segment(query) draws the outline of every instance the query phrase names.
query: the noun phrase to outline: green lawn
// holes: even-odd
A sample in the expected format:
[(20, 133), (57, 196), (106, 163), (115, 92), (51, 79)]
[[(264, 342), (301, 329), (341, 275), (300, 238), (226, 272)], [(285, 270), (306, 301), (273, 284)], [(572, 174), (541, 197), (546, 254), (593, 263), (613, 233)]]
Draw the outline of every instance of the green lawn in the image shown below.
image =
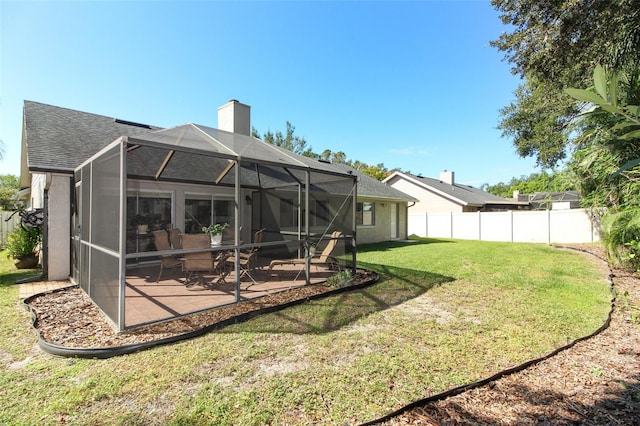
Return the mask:
[(610, 295), (602, 273), (580, 254), (539, 245), (440, 240), (424, 240), (411, 244), (390, 243), (359, 247), (359, 265), (380, 272), (381, 280), (373, 286), (264, 315), (193, 340), (107, 360), (58, 359), (37, 351), (35, 335), (28, 327), (28, 316), (17, 302), (17, 289), (6, 275), (8, 268), (0, 265), (0, 297), (3, 325), (0, 353), (4, 366), (0, 382), (0, 424), (105, 424), (281, 424), (356, 424), (375, 418), (415, 400), (486, 376), (549, 352), (570, 340), (590, 333), (603, 324), (610, 306)]

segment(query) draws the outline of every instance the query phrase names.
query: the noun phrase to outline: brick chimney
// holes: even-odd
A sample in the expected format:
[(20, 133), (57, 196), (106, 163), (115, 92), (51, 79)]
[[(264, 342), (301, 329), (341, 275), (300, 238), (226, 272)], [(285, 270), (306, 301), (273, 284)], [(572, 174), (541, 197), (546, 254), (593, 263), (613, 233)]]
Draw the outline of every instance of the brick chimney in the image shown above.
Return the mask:
[(440, 173), (440, 181), (452, 185), (454, 185), (454, 172), (445, 170)]
[(250, 136), (251, 132), (250, 115), (251, 106), (240, 103), (239, 100), (231, 99), (224, 105), (218, 108), (218, 128), (225, 131)]

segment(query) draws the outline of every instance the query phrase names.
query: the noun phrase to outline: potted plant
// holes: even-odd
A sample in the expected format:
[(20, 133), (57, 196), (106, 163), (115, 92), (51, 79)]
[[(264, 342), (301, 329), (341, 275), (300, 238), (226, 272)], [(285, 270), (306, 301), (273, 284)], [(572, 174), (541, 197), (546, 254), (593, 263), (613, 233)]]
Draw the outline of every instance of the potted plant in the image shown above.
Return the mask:
[(315, 256), (316, 255), (317, 243), (312, 241), (310, 241), (308, 245), (308, 252), (311, 257)]
[(19, 226), (12, 231), (7, 238), (6, 243), (6, 248), (8, 256), (14, 258), (14, 264), (17, 269), (27, 269), (34, 268), (38, 263), (38, 251), (42, 236), (42, 231), (41, 227), (25, 227)]
[(222, 241), (222, 234), (225, 229), (230, 226), (227, 222), (222, 224), (213, 224), (202, 228), (203, 233), (209, 233), (211, 240), (211, 245), (220, 245)]
[(151, 215), (137, 214), (133, 219), (133, 225), (137, 226), (137, 230), (139, 234), (146, 234), (150, 225), (151, 225), (153, 220), (153, 216)]

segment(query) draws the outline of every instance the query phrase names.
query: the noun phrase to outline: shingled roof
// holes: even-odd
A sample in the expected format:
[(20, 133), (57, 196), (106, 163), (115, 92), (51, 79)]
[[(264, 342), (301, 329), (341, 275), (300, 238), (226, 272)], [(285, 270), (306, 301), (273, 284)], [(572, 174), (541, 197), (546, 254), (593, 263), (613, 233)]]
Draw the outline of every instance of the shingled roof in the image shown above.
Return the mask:
[(85, 160), (121, 136), (141, 136), (149, 132), (160, 129), (160, 127), (144, 125), (118, 119), (45, 104), (31, 101), (24, 101), (24, 124), (22, 140), (23, 163), (27, 170), (22, 170), (23, 176), (29, 172), (57, 172), (70, 173)]
[(460, 204), (468, 206), (481, 207), (487, 204), (514, 204), (514, 200), (500, 197), (469, 185), (462, 184), (455, 182), (452, 184), (445, 181), (404, 172), (395, 172), (384, 180), (387, 182), (400, 177), (428, 190), (436, 193), (443, 197)]
[(334, 164), (339, 168), (358, 177), (358, 196), (363, 197), (369, 197), (379, 199), (385, 199), (398, 201), (417, 202), (419, 200), (397, 189), (387, 185), (364, 173), (346, 164)]
[[(208, 143), (218, 143), (227, 147), (224, 153), (241, 155), (246, 159), (260, 153), (259, 158), (276, 156), (274, 161), (278, 161), (278, 154), (281, 161), (292, 161), (314, 169), (353, 174), (359, 177), (358, 192), (360, 196), (401, 201), (418, 201), (412, 197), (354, 169), (350, 166), (324, 163), (317, 160), (297, 155), (274, 146), (268, 146), (268, 155), (263, 152), (267, 147), (249, 146), (260, 141), (249, 136), (239, 135), (204, 126), (188, 124), (169, 129), (127, 121), (105, 116), (25, 100), (24, 107), (23, 156), (22, 177), (27, 179), (29, 172), (47, 172), (70, 173), (86, 160), (117, 139), (122, 136), (152, 141), (165, 139), (170, 140), (174, 134), (180, 134), (184, 144), (184, 134), (187, 130), (200, 135), (202, 140), (212, 139), (206, 144), (208, 149), (212, 149)], [(195, 173), (192, 167), (186, 169), (192, 179)], [(261, 152), (255, 152), (257, 148), (261, 148)]]

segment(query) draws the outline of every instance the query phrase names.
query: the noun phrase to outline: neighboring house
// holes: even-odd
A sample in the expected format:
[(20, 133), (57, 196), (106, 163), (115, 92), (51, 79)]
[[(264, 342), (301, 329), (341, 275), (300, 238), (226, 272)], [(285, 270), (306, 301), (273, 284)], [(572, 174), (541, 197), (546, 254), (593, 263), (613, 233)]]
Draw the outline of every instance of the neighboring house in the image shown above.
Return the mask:
[[(167, 129), (25, 100), (22, 144), (21, 185), (30, 207), (44, 208), (46, 217), (43, 247), (43, 274), (51, 280), (66, 279), (72, 274), (72, 243), (78, 234), (79, 225), (72, 225), (74, 213), (81, 207), (73, 204), (81, 190), (73, 181), (79, 167), (94, 155), (120, 138), (152, 140), (164, 137), (177, 135), (181, 132), (193, 132), (211, 139), (227, 140), (231, 143), (242, 142), (245, 152), (252, 153), (251, 144), (263, 144), (260, 140), (250, 137), (250, 107), (232, 100), (218, 109), (219, 130), (190, 124)], [(164, 162), (155, 179), (131, 180), (127, 189), (126, 224), (131, 225), (134, 217), (142, 209), (155, 213), (162, 226), (173, 226), (186, 230), (199, 228), (193, 220), (200, 219), (197, 223), (211, 219), (220, 222), (233, 220), (234, 193), (230, 185), (218, 187), (216, 194), (211, 195), (187, 176), (178, 178), (171, 185), (160, 178)], [(350, 174), (356, 174), (360, 181), (357, 191), (357, 243), (374, 242), (407, 237), (407, 201), (413, 201), (412, 197), (352, 170)], [(247, 192), (240, 195), (246, 202), (241, 238), (249, 242), (262, 201), (256, 193)], [(282, 197), (274, 222), (283, 229), (285, 225), (284, 220), (290, 220), (292, 226), (299, 226), (294, 209), (299, 208)], [(325, 171), (344, 175), (349, 169), (341, 165), (324, 164), (289, 152), (280, 156), (315, 168), (312, 162)], [(198, 173), (197, 165), (192, 164), (182, 170), (186, 173)], [(319, 200), (310, 209), (325, 208), (327, 201)], [(137, 240), (127, 241), (127, 251), (130, 244), (139, 245)], [(223, 181), (228, 177), (221, 173), (218, 178)], [(326, 224), (318, 222), (318, 228)]]
[(420, 201), (410, 206), (410, 213), (416, 213), (498, 211), (522, 209), (528, 209), (528, 202), (520, 202), (513, 199), (502, 198), (468, 185), (455, 182), (455, 172), (446, 170), (440, 173), (440, 179), (430, 178), (397, 171), (393, 173), (382, 182), (409, 195)]
[(519, 191), (514, 191), (514, 199), (523, 202), (528, 202), (530, 205), (532, 210), (563, 210), (580, 208), (580, 204), (581, 196), (579, 191), (544, 192), (540, 192), (533, 194), (520, 194)]

